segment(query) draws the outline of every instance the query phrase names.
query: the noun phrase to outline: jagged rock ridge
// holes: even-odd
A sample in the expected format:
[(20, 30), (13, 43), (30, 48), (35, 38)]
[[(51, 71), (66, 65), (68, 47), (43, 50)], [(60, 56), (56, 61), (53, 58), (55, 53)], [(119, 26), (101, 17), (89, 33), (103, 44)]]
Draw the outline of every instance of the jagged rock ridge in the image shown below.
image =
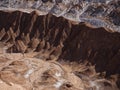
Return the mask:
[(85, 22), (89, 23), (95, 26), (96, 27), (105, 27), (111, 29), (116, 32), (120, 32), (120, 17), (119, 19), (120, 11), (120, 1), (118, 0), (0, 0), (0, 9), (3, 10), (21, 10), (26, 12), (30, 12), (34, 10), (36, 10), (43, 13), (41, 14), (44, 14), (51, 13), (57, 16), (62, 16), (69, 19), (74, 21)]

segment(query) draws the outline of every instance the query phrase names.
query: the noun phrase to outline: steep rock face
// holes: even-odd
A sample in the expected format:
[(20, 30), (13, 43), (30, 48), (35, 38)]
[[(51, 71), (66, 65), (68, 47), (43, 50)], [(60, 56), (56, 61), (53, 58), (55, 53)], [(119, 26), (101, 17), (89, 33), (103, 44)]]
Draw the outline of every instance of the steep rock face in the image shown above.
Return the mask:
[(119, 44), (120, 38), (120, 34), (118, 33), (111, 33), (107, 32), (104, 28), (100, 28), (94, 29), (81, 24), (82, 25), (74, 25), (72, 28), (71, 34), (68, 37), (64, 43), (64, 46), (63, 51), (61, 57), (61, 58), (73, 61), (83, 61), (87, 60), (93, 64), (97, 65), (96, 66), (96, 70), (101, 72), (106, 71), (107, 71), (107, 74), (112, 74), (116, 72), (119, 73), (120, 71), (120, 66), (119, 68), (120, 62), (119, 64), (120, 54), (120, 42)]
[[(3, 38), (0, 40), (7, 42), (14, 42), (14, 45), (17, 47), (12, 50), (14, 52), (23, 52), (28, 51), (26, 50), (30, 48), (32, 49), (36, 49), (37, 47), (37, 51), (41, 50), (42, 49), (50, 49), (52, 47), (56, 47), (60, 45), (60, 42), (64, 42), (62, 41), (66, 38), (64, 38), (64, 34), (63, 33), (67, 32), (63, 29), (65, 28), (69, 30), (69, 26), (69, 21), (66, 20), (60, 17), (61, 18), (58, 18), (54, 16), (49, 15), (43, 16), (37, 16), (34, 12), (30, 14), (19, 12), (16, 11), (11, 13), (1, 12), (1, 24), (0, 26), (2, 35), (3, 34), (5, 29), (5, 35), (1, 37)], [(27, 46), (27, 48), (23, 48), (23, 50), (19, 47), (24, 47)], [(7, 19), (6, 21), (4, 20), (5, 18)], [(63, 22), (65, 23), (60, 23)], [(67, 25), (68, 27), (66, 27)]]
[(57, 17), (51, 14), (38, 16), (36, 12), (34, 12), (30, 13), (30, 14), (18, 11), (12, 12), (8, 12), (0, 11), (0, 40), (3, 42), (10, 43), (12, 44), (10, 48), (9, 47), (8, 52), (23, 52), (21, 53), (29, 52), (33, 51), (42, 52), (42, 51), (48, 54), (47, 60), (48, 59), (52, 59), (54, 55), (59, 60), (63, 59), (63, 60), (67, 61), (67, 60), (71, 61), (82, 62), (87, 61), (91, 63), (96, 66), (96, 70), (97, 72), (101, 72), (106, 71), (108, 76), (109, 75), (119, 73), (120, 73), (120, 34), (116, 32), (116, 33), (109, 32), (104, 28), (92, 28), (91, 26), (87, 25), (84, 23), (75, 24), (75, 22), (70, 21), (61, 17)]

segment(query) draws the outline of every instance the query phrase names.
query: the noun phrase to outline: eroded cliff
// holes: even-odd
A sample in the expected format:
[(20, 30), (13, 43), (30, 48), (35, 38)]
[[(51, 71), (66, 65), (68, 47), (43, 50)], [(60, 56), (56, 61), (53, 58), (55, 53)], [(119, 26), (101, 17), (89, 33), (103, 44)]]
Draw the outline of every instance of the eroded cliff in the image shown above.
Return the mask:
[[(10, 12), (0, 11), (0, 41), (5, 43), (8, 47), (6, 48), (8, 53), (13, 53), (11, 52), (17, 53), (21, 52), (19, 53), (39, 52), (40, 54), (36, 56), (42, 58), (46, 60), (58, 60), (59, 62), (63, 61), (68, 62), (78, 62), (76, 63), (86, 62), (90, 63), (95, 66), (96, 71), (99, 72), (106, 72), (106, 76), (109, 76), (115, 74), (120, 74), (120, 33), (116, 32), (111, 32), (113, 31), (100, 27), (102, 28), (95, 28), (85, 23), (80, 23), (68, 20), (62, 17), (57, 17), (51, 14), (44, 15), (38, 16), (37, 12), (27, 13), (19, 11)], [(118, 87), (119, 85), (119, 81), (117, 81)]]

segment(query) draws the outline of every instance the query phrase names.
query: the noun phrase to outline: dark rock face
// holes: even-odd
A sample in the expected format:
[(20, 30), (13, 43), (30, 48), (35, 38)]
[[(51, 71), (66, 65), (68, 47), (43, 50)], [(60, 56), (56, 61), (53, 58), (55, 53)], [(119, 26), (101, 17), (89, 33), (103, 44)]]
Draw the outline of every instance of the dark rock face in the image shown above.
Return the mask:
[(78, 62), (85, 61), (91, 62), (91, 63), (96, 65), (96, 70), (97, 72), (101, 72), (106, 71), (108, 76), (109, 75), (119, 73), (120, 73), (120, 34), (116, 32), (112, 33), (105, 30), (107, 29), (101, 28), (93, 28), (89, 26), (84, 23), (74, 24), (70, 21), (61, 17), (56, 17), (50, 14), (46, 15), (39, 16), (34, 12), (30, 13), (30, 14), (18, 11), (12, 12), (6, 12), (0, 11), (0, 40), (4, 42), (13, 44), (13, 46), (8, 49), (8, 52), (22, 52), (22, 53), (26, 52), (35, 51), (39, 52), (44, 51), (48, 53), (52, 58), (52, 54), (60, 58), (57, 59), (61, 60), (61, 59)]
[[(101, 72), (105, 70), (107, 73), (112, 74), (116, 72), (119, 73), (120, 71), (120, 66), (119, 68), (120, 62), (119, 64), (120, 52), (120, 42), (119, 44), (120, 38), (120, 34), (116, 33), (110, 33), (104, 30), (106, 29), (102, 28), (93, 29), (84, 25), (76, 25), (74, 26), (73, 26), (71, 30), (72, 30), (70, 35), (68, 37), (64, 43), (63, 52), (61, 56), (61, 58), (73, 61), (75, 60), (79, 61), (80, 60), (82, 61), (87, 60), (93, 63), (94, 64), (96, 64), (96, 70)], [(115, 68), (114, 66), (113, 64), (115, 64)], [(113, 69), (114, 67), (114, 71)]]

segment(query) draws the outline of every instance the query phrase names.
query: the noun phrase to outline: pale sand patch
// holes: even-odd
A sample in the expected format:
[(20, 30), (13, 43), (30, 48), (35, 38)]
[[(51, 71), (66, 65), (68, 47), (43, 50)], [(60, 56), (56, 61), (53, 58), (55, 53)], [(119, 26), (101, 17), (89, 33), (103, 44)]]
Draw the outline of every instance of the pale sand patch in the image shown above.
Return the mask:
[(4, 82), (3, 83), (0, 79), (0, 90), (27, 90), (21, 86), (17, 84), (12, 84), (11, 86), (7, 84)]

